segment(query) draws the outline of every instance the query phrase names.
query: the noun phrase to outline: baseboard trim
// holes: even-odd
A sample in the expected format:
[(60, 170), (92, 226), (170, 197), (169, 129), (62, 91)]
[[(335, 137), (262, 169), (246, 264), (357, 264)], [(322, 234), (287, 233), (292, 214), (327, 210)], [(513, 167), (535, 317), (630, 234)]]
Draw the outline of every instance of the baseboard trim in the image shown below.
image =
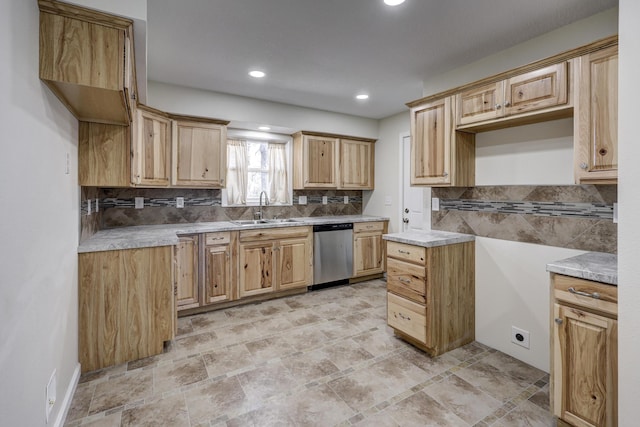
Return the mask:
[(61, 427), (63, 426), (74, 395), (80, 378), (81, 370), (81, 366), (79, 362), (75, 369), (69, 384), (63, 400), (61, 404), (62, 405), (54, 424), (52, 424), (56, 427)]

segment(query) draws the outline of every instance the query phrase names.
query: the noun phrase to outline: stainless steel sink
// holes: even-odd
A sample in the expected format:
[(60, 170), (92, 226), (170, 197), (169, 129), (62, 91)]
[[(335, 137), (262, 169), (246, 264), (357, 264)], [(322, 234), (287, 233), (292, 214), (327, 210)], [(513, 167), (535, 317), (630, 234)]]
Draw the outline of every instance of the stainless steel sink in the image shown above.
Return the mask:
[(300, 223), (302, 222), (297, 220), (291, 219), (270, 219), (266, 220), (263, 221), (267, 221), (269, 223)]
[(263, 219), (259, 220), (241, 220), (229, 221), (235, 225), (244, 226), (250, 226), (266, 224), (282, 224), (301, 223), (301, 221), (290, 219)]

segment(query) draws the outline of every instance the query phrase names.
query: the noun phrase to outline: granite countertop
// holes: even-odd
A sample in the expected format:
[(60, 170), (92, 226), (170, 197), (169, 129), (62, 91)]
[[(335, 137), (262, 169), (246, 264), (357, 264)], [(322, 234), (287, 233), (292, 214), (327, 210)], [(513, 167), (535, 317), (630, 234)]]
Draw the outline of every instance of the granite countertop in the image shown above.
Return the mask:
[(246, 225), (241, 226), (229, 221), (209, 222), (138, 226), (107, 229), (99, 231), (79, 245), (77, 253), (93, 252), (174, 245), (179, 242), (178, 235), (212, 232), (245, 230), (259, 228), (289, 227), (296, 226), (311, 226), (319, 224), (327, 224), (349, 222), (360, 222), (385, 221), (389, 219), (385, 217), (358, 215), (347, 215), (341, 216), (306, 217), (290, 218), (296, 222), (280, 222)]
[(583, 279), (595, 281), (617, 286), (618, 279), (617, 266), (617, 255), (613, 254), (597, 252), (591, 252), (580, 255), (546, 264), (546, 271)]
[(390, 241), (425, 247), (434, 247), (466, 242), (475, 241), (475, 236), (466, 234), (434, 230), (416, 231), (387, 234), (383, 235), (383, 239)]

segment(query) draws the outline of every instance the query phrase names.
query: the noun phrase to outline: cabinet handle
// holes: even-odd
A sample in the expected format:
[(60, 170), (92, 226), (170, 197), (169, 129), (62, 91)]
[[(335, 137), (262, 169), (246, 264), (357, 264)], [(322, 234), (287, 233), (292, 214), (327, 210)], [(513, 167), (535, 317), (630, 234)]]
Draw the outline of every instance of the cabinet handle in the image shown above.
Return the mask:
[(561, 325), (563, 323), (563, 319), (559, 318), (556, 318), (554, 319), (556, 324)]
[(511, 105), (509, 101), (506, 101), (504, 104), (505, 107), (509, 107)]
[(406, 316), (405, 317), (402, 313), (398, 313), (397, 316), (404, 320), (410, 321), (411, 319), (410, 317)]
[(568, 288), (568, 291), (573, 294), (592, 298), (596, 299), (600, 299), (600, 294), (597, 292), (590, 293), (576, 290), (572, 287)]
[(496, 110), (499, 110), (503, 107), (499, 104), (496, 104), (495, 107)]
[(584, 170), (586, 170), (588, 168), (588, 164), (585, 162), (581, 162), (583, 163), (580, 163), (579, 167)]
[(398, 278), (399, 282), (406, 284), (410, 284), (412, 282), (408, 279), (404, 278)]
[(443, 177), (447, 177), (448, 176), (448, 172), (444, 172), (443, 175)]
[(411, 255), (410, 254), (410, 252), (409, 251), (399, 250), (397, 251), (401, 254)]

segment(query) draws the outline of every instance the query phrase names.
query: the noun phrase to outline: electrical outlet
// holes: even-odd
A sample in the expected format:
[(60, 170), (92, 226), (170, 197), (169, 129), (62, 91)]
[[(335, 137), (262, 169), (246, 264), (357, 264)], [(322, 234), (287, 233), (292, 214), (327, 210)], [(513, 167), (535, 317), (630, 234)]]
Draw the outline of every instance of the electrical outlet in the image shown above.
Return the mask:
[(618, 223), (618, 203), (614, 203), (613, 206), (613, 223)]
[(45, 419), (46, 423), (48, 423), (51, 412), (56, 402), (56, 392), (57, 384), (56, 371), (55, 368), (45, 388)]
[(143, 209), (144, 207), (144, 198), (142, 197), (135, 197), (135, 209)]
[(349, 196), (344, 196), (344, 204), (348, 204), (349, 202)]
[(68, 152), (66, 152), (65, 159), (65, 174), (68, 175), (70, 174), (70, 153)]
[(439, 198), (432, 198), (432, 211), (439, 211), (440, 209), (440, 202)]
[(97, 197), (95, 200), (95, 211), (96, 213), (99, 212), (99, 200)]
[(184, 208), (184, 197), (176, 197), (176, 208)]
[(91, 199), (88, 199), (87, 202), (87, 215), (91, 215), (92, 211), (92, 206)]
[(298, 204), (301, 205), (306, 205), (307, 203), (307, 196), (299, 196), (298, 199)]
[(525, 348), (528, 349), (530, 348), (530, 337), (529, 332), (519, 328), (512, 326), (511, 331), (511, 339), (512, 343), (516, 344)]
[(325, 205), (328, 203), (328, 197), (326, 196), (322, 196), (322, 204)]

